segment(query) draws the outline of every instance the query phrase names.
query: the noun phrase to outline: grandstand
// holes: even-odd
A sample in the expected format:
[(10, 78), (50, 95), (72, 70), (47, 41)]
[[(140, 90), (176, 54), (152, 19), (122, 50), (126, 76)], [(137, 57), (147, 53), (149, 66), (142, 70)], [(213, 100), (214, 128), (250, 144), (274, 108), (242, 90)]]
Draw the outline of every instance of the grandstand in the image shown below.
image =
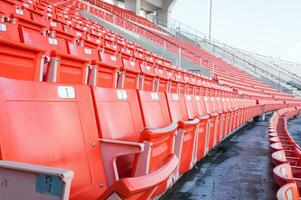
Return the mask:
[[(221, 142), (241, 128), (254, 118), (275, 111), (271, 123), (270, 132), (284, 134), (285, 120), (300, 113), (301, 108), (300, 91), (301, 80), (298, 75), (288, 72), (266, 60), (232, 48), (215, 41), (210, 41), (166, 25), (170, 21), (169, 13), (174, 1), (131, 0), (106, 2), (101, 0), (0, 0), (0, 104), (0, 150), (1, 155), (0, 168), (0, 199), (10, 200), (21, 199), (35, 200), (66, 199), (76, 200), (117, 199), (155, 199), (161, 196)], [(145, 13), (157, 10), (157, 19), (153, 21), (141, 15), (141, 6)], [(295, 145), (298, 152), (299, 147), (290, 140), (279, 136), (277, 143), (284, 141), (283, 147)], [(298, 194), (293, 183), (280, 190), (278, 195), (283, 195), (288, 190)], [(275, 125), (276, 120), (282, 120), (279, 126)], [(256, 59), (256, 65), (249, 60)], [(282, 178), (278, 185), (284, 185)], [(270, 70), (265, 71), (267, 65)]]

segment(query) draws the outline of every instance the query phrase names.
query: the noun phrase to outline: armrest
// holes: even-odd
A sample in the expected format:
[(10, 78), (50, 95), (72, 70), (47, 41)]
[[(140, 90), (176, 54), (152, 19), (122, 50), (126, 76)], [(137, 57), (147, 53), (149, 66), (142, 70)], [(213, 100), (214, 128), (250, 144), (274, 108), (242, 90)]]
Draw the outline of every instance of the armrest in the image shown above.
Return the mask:
[(180, 121), (178, 122), (179, 128), (185, 128), (193, 126), (197, 126), (195, 125), (199, 124), (200, 120), (198, 118), (194, 118), (196, 119), (184, 121)]
[(210, 116), (208, 115), (204, 115), (202, 116), (198, 116), (196, 117), (200, 120), (205, 120), (209, 119)]
[(152, 139), (159, 138), (163, 136), (169, 135), (170, 134), (174, 134), (178, 127), (178, 124), (176, 123), (171, 123), (169, 126), (161, 128), (156, 129), (152, 129), (148, 128), (143, 131), (141, 136), (143, 140), (146, 139)]
[(216, 112), (219, 114), (223, 114), (224, 112), (220, 110)]
[(131, 146), (133, 148), (137, 149), (139, 151), (138, 149), (142, 149), (140, 150), (143, 151), (144, 145), (142, 143), (134, 142), (127, 141), (121, 140), (104, 139), (103, 139), (99, 139), (100, 142), (103, 143), (110, 144), (115, 145), (113, 144), (118, 145)]
[(103, 160), (106, 176), (108, 183), (108, 185), (112, 185), (116, 180), (119, 180), (117, 165), (116, 161), (117, 157), (127, 155), (142, 153), (144, 150), (144, 146), (146, 146), (142, 143), (132, 142), (119, 140), (105, 139), (99, 139)]
[(212, 113), (209, 114), (210, 117), (214, 117), (218, 116), (218, 113), (216, 112)]
[[(74, 175), (73, 171), (69, 170), (30, 164), (26, 163), (19, 162), (5, 161), (0, 161), (0, 176), (2, 181), (3, 179), (1, 194), (5, 196), (8, 199), (22, 199), (41, 200), (39, 199), (48, 200), (53, 200), (55, 195), (59, 200), (68, 200), (70, 192), (71, 184)], [(45, 198), (40, 198), (43, 196)]]
[(156, 189), (157, 186), (164, 181), (169, 178), (169, 177), (176, 169), (179, 161), (177, 157), (173, 154), (167, 160), (160, 168), (148, 174), (142, 176), (127, 178), (123, 178), (118, 181), (115, 182), (112, 186), (108, 188), (104, 194), (99, 198), (99, 200), (103, 199), (107, 199), (111, 196), (115, 196), (116, 198), (116, 195), (122, 199), (127, 199), (136, 195), (140, 193), (147, 193), (151, 194), (154, 189)]

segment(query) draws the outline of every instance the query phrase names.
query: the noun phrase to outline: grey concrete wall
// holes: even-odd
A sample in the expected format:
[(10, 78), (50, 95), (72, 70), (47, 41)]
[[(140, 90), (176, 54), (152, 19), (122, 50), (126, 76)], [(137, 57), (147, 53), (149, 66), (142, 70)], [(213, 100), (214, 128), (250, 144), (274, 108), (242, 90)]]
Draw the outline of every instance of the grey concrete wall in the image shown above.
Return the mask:
[(136, 15), (140, 15), (141, 4), (141, 0), (126, 0), (124, 1), (125, 3), (125, 9), (129, 10), (135, 13)]

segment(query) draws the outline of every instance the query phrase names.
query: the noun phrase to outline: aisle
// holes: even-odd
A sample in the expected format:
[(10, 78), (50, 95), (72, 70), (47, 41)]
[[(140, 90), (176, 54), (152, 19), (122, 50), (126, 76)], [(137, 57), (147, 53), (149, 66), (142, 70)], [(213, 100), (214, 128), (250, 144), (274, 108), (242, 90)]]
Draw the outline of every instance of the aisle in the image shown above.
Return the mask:
[(277, 191), (277, 187), (274, 183), (272, 176), (272, 166), (270, 159), (267, 134), (266, 135), (267, 125), (267, 121), (257, 121), (250, 124), (231, 138), (224, 142), (207, 158), (198, 164), (198, 168), (193, 169), (186, 175), (170, 190), (159, 200), (176, 199), (186, 199), (224, 200), (233, 199), (241, 200), (243, 199), (248, 200), (263, 199), (261, 200), (275, 199), (274, 195)]
[(287, 122), (288, 126), (288, 129), (291, 134), (291, 135), (295, 141), (300, 147), (301, 145), (301, 118), (296, 118), (291, 120)]

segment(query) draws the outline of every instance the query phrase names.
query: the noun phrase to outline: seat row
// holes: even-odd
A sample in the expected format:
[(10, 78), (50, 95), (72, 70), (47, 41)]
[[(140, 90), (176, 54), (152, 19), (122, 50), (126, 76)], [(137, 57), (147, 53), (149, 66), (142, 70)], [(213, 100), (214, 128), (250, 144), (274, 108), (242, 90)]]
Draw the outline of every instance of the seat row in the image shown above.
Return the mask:
[[(90, 1), (90, 4), (80, 1), (73, 1), (73, 5), (76, 7), (113, 24), (119, 26), (123, 28), (137, 33), (147, 38), (177, 54), (181, 53), (182, 56), (195, 63), (207, 68), (209, 70), (216, 76), (218, 81), (222, 77), (227, 77), (226, 80), (233, 81), (236, 83), (234, 85), (230, 84), (226, 81), (224, 81), (225, 85), (239, 91), (239, 94), (243, 95), (247, 98), (276, 99), (282, 99), (282, 95), (275, 96), (272, 88), (257, 80), (248, 76), (246, 73), (238, 69), (231, 65), (212, 55), (200, 48), (190, 43), (162, 34), (153, 32), (149, 30), (145, 30), (138, 25), (132, 22), (128, 22), (124, 16), (120, 15), (120, 17), (113, 15), (115, 14), (119, 15), (122, 9), (115, 6), (107, 4), (102, 2), (98, 2)], [(250, 90), (255, 89), (252, 87), (260, 87), (260, 93), (256, 92), (250, 93), (249, 89)], [(248, 82), (247, 83), (247, 87), (243, 87), (243, 92), (241, 87), (237, 87), (244, 81)], [(104, 9), (109, 10), (109, 12), (107, 12), (102, 9), (98, 8), (98, 6)], [(289, 97), (293, 99), (295, 97), (291, 96)], [(96, 6), (90, 5), (95, 3)]]
[(288, 120), (301, 114), (301, 107), (291, 107), (276, 111), (273, 115), (269, 122), (269, 139), (270, 143), (271, 159), (274, 166), (273, 173), (275, 182), (281, 187), (278, 191), (277, 195), (277, 199), (282, 200), (299, 200), (300, 198), (299, 194), (301, 185), (301, 150), (298, 144), (294, 140), (291, 136), (287, 128), (287, 122)]
[[(2, 21), (1, 23), (0, 40), (1, 50), (0, 54), (1, 58), (1, 76), (20, 79), (66, 83), (73, 83), (90, 84), (94, 86), (133, 89), (142, 89), (147, 91), (151, 91), (188, 93), (192, 94), (201, 92), (205, 95), (215, 95), (234, 98), (235, 94), (232, 89), (228, 87), (220, 86), (212, 81), (200, 75), (171, 65), (171, 63), (145, 50), (130, 43), (126, 43), (123, 38), (107, 34), (104, 36), (99, 32), (95, 33), (97, 28), (92, 29), (92, 27), (101, 27), (90, 20), (86, 20), (76, 11), (67, 6), (65, 10), (62, 10), (63, 5), (55, 6), (46, 4), (42, 1), (36, 1), (31, 10), (29, 6), (19, 8), (21, 2), (27, 2), (27, 0), (14, 1), (9, 0), (1, 2)], [(40, 21), (35, 20), (33, 13), (40, 12), (43, 17)], [(32, 13), (25, 16), (25, 11)], [(60, 19), (69, 18), (65, 22)], [(14, 12), (19, 13), (23, 13), (22, 15), (14, 14)], [(82, 26), (81, 31), (79, 30), (78, 26)], [(72, 18), (72, 12), (76, 17)], [(69, 19), (75, 21), (69, 23)], [(46, 12), (44, 17), (42, 11)], [(57, 28), (53, 28), (54, 24)], [(47, 23), (51, 25), (44, 25)]]
[[(78, 85), (16, 80), (4, 78), (0, 78), (0, 99), (1, 103), (0, 118), (3, 123), (0, 128), (1, 138), (1, 159), (7, 162), (1, 162), (2, 169), (14, 170), (14, 174), (0, 170), (0, 175), (10, 180), (10, 184), (19, 184), (15, 176), (19, 176), (26, 171), (35, 174), (41, 173), (40, 167), (51, 167), (52, 179), (59, 174), (63, 169), (67, 169), (68, 175), (75, 173), (71, 185), (64, 189), (68, 195), (68, 187), (70, 187), (70, 199), (105, 199), (109, 198), (134, 199), (147, 199), (162, 195), (183, 174), (189, 170), (213, 148), (237, 128), (261, 112), (255, 101), (251, 100), (196, 96), (187, 94), (167, 93), (158, 93), (139, 90), (93, 87), (85, 85)], [(10, 195), (33, 195), (22, 192), (18, 193), (10, 193)], [(37, 195), (52, 193), (55, 187), (50, 187), (49, 191)], [(10, 179), (8, 173), (15, 178)], [(30, 199), (40, 199), (36, 196)], [(35, 166), (28, 166), (29, 162)], [(63, 185), (67, 186), (68, 180)]]

